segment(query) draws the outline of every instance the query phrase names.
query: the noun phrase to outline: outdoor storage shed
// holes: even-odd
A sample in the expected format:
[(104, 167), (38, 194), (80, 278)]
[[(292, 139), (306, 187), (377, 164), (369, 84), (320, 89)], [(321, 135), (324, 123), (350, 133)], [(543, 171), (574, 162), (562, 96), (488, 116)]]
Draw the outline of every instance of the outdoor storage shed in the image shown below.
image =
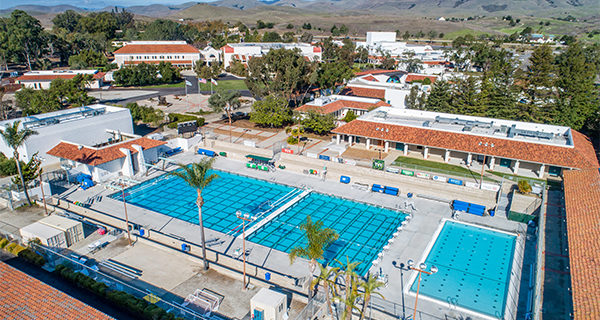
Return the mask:
[(84, 239), (83, 226), (81, 222), (67, 218), (56, 215), (52, 215), (47, 217), (40, 220), (39, 222), (48, 226), (55, 228), (64, 232), (66, 237), (68, 247)]
[(67, 248), (67, 242), (66, 237), (64, 232), (60, 230), (41, 223), (40, 222), (36, 222), (31, 224), (20, 229), (20, 233), (22, 238), (22, 242), (26, 243), (31, 240), (39, 239), (42, 244), (49, 247), (60, 248)]
[(261, 289), (251, 300), (251, 314), (253, 320), (280, 320), (287, 319), (287, 297), (282, 293), (264, 288)]

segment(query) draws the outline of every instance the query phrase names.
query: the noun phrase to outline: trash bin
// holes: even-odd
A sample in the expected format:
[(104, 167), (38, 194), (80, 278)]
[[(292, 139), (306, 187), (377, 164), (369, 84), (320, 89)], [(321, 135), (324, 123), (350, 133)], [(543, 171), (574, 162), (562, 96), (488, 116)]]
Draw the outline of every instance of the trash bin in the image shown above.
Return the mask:
[(225, 152), (219, 152), (219, 155), (225, 157), (227, 157), (227, 153)]
[(140, 236), (144, 236), (145, 232), (146, 231), (142, 228), (139, 228), (139, 234)]
[(265, 275), (265, 279), (266, 281), (270, 281), (271, 277), (271, 274), (268, 272), (266, 272)]

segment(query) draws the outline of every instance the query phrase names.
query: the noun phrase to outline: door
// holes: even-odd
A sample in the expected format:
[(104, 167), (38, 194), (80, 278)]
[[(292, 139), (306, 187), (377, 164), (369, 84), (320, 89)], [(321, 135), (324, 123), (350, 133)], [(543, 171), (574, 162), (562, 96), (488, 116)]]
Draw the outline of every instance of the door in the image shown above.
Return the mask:
[(403, 151), (405, 146), (404, 143), (401, 143), (397, 142), (395, 146), (396, 151), (397, 150), (399, 150)]
[(549, 175), (552, 176), (560, 176), (561, 174), (562, 168), (554, 166), (550, 166), (548, 172)]
[(508, 159), (506, 159), (502, 158), (501, 160), (500, 158), (500, 163), (498, 164), (502, 167), (510, 168), (512, 163), (512, 160)]

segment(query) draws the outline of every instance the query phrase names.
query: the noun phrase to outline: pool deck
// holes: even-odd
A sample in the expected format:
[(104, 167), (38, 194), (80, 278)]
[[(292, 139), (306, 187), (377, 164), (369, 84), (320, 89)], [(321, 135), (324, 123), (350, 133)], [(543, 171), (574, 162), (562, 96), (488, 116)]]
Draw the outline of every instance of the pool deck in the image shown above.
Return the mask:
[[(451, 211), (447, 203), (417, 197), (414, 201), (416, 210), (412, 211), (413, 217), (390, 246), (377, 267), (370, 268), (372, 273), (382, 270), (388, 277), (388, 285), (380, 290), (385, 300), (373, 299), (373, 304), (384, 310), (395, 318), (404, 314), (411, 315), (415, 300), (412, 294), (405, 295), (401, 289), (403, 283), (405, 288), (414, 271), (401, 272), (392, 265), (392, 261), (405, 262), (413, 258), (417, 263), (424, 259), (423, 255), (442, 219), (451, 217)], [(379, 193), (365, 192), (331, 180), (323, 181), (318, 177), (299, 174), (285, 170), (278, 170), (274, 172), (264, 172), (246, 168), (244, 162), (219, 157), (215, 163), (215, 168), (273, 182), (299, 187), (306, 187), (318, 192), (397, 210), (404, 207), (407, 198), (403, 195), (396, 197)], [(178, 219), (132, 205), (128, 205), (127, 209), (130, 222), (167, 234), (175, 235), (195, 244), (201, 243), (198, 226)], [(295, 278), (301, 278), (308, 275), (308, 261), (298, 258), (291, 266), (288, 254), (250, 242), (246, 242), (246, 248), (251, 250), (246, 260), (265, 269), (276, 270)], [(107, 197), (115, 191), (98, 185), (85, 191), (79, 188), (71, 188), (58, 197), (72, 202), (77, 201), (84, 202), (101, 195), (102, 201), (94, 201), (90, 208), (119, 218), (124, 219), (123, 202)], [(419, 301), (417, 319), (433, 319), (450, 317), (480, 319), (476, 315), (465, 313), (452, 307), (424, 301)], [(483, 217), (462, 214), (459, 220), (516, 233), (524, 233), (523, 224), (507, 220), (505, 216)], [(222, 233), (206, 229), (207, 245), (210, 240), (218, 238), (225, 242), (209, 245), (210, 249), (232, 256), (237, 249), (242, 247), (242, 240), (226, 236)], [(181, 163), (190, 163), (198, 160), (199, 156), (187, 151), (171, 158)], [(137, 177), (138, 180), (150, 179), (164, 173), (153, 169), (147, 177)], [(172, 170), (177, 167), (171, 165), (166, 170)]]

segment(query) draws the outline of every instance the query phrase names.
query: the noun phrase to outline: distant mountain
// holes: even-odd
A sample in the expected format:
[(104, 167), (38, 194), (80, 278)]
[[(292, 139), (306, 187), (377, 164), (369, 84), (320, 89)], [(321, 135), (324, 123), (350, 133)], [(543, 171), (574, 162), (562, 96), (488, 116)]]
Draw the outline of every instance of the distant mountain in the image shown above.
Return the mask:
[[(147, 5), (142, 5), (125, 7), (121, 6), (117, 6), (117, 8), (122, 9), (124, 8), (128, 11), (138, 15), (142, 15), (152, 17), (162, 17), (174, 14), (174, 13), (188, 8), (193, 6), (197, 4), (197, 2), (185, 2), (187, 3), (172, 5), (155, 4)], [(98, 11), (110, 11), (114, 9), (114, 6), (108, 6)]]
[(0, 10), (0, 14), (8, 14), (14, 10), (22, 10), (29, 13), (33, 15), (59, 13), (69, 10), (73, 10), (79, 12), (86, 11), (83, 9), (75, 6), (69, 5), (57, 5), (53, 6), (37, 5), (19, 5), (8, 9)]

